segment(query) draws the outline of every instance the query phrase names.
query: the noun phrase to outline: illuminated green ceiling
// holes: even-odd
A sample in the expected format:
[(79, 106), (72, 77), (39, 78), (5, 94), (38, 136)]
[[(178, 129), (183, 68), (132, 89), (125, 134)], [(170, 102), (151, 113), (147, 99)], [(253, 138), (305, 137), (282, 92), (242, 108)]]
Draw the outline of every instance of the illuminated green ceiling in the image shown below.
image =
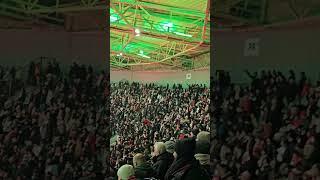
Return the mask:
[(128, 67), (158, 63), (165, 64), (171, 66), (177, 66), (181, 68), (188, 69), (193, 68), (191, 62), (187, 68), (184, 62), (192, 61), (192, 57), (202, 54), (209, 51), (210, 41), (210, 11), (207, 7), (208, 4), (207, 0), (149, 0), (145, 1), (131, 0), (111, 0), (110, 9), (110, 24), (111, 32), (110, 36), (111, 50), (111, 63), (112, 67)]

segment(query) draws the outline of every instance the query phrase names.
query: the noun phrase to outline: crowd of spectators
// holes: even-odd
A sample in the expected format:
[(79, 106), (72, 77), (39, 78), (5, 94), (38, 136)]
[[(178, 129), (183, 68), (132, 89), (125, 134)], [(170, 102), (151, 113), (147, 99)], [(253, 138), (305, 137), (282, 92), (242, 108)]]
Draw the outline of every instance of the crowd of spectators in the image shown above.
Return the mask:
[(244, 72), (251, 78), (251, 84), (245, 85), (237, 85), (232, 83), (230, 76), (226, 73), (220, 74), (219, 79), (213, 82), (212, 92), (212, 129), (213, 131), (211, 141), (211, 161), (214, 168), (214, 179), (241, 179), (245, 180), (254, 179), (260, 180), (283, 179), (295, 180), (306, 179), (320, 179), (320, 110), (320, 94), (319, 83), (312, 83), (303, 72), (297, 77), (294, 71), (290, 71), (288, 77), (277, 71), (264, 71), (257, 73)]
[(51, 179), (53, 180), (104, 179), (108, 170), (106, 152), (108, 148), (105, 141), (107, 125), (107, 115), (108, 79), (106, 72), (95, 72), (92, 67), (75, 63), (70, 67), (69, 72), (63, 72), (60, 68), (58, 63), (54, 62), (47, 63), (31, 63), (26, 75), (22, 80), (19, 86), (16, 85), (15, 67), (10, 68), (10, 74), (6, 75), (8, 68), (1, 68), (0, 74), (1, 80), (6, 76), (11, 86), (15, 86), (16, 88), (11, 89), (10, 95), (1, 93), (0, 114), (0, 179), (13, 180), (40, 180)]
[[(172, 86), (166, 85), (120, 82), (111, 84), (111, 94), (108, 89), (108, 75), (104, 72), (95, 72), (93, 68), (74, 63), (66, 74), (61, 70), (58, 63), (53, 62), (45, 65), (38, 63), (31, 63), (26, 77), (21, 77), (16, 68), (0, 67), (0, 81), (5, 80), (4, 87), (10, 80), (11, 92), (0, 90), (0, 179), (17, 180), (31, 179), (35, 180), (50, 179), (82, 180), (87, 179), (103, 179), (111, 175), (110, 179), (137, 180), (144, 178), (166, 180), (180, 179), (189, 180), (231, 180), (235, 179), (246, 180), (259, 180), (284, 179), (295, 180), (320, 178), (320, 82), (312, 83), (303, 72), (299, 77), (291, 70), (287, 76), (277, 71), (263, 71), (259, 73), (244, 72), (251, 78), (251, 83), (247, 85), (233, 84), (229, 75), (221, 73), (216, 81), (212, 82), (210, 91), (203, 85), (190, 85), (187, 89), (178, 84)], [(106, 138), (111, 135), (115, 138), (109, 148)], [(108, 100), (110, 94), (110, 123), (108, 119)], [(110, 150), (111, 154), (106, 153)]]
[(118, 176), (119, 179), (137, 179), (150, 178), (171, 180), (172, 179), (195, 179), (202, 180), (211, 179), (209, 150), (210, 152), (210, 123), (209, 110), (210, 104), (209, 89), (203, 85), (191, 85), (187, 88), (183, 88), (181, 84), (174, 84), (173, 86), (165, 85), (121, 82), (111, 84), (111, 126), (112, 134), (117, 137), (115, 142), (111, 142), (111, 151), (110, 164), (114, 171), (113, 177)]

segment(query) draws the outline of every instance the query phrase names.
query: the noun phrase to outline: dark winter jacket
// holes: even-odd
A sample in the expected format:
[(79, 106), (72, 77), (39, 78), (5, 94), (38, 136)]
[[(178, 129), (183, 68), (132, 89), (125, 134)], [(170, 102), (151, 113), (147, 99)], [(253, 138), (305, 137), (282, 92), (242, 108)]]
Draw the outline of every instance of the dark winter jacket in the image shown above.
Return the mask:
[(155, 172), (155, 177), (161, 180), (163, 180), (166, 173), (169, 168), (173, 162), (174, 161), (174, 157), (173, 154), (166, 152), (164, 153), (163, 153), (158, 156), (154, 157), (153, 162), (154, 160), (153, 169)]
[(187, 138), (182, 140), (181, 140), (176, 143), (175, 152), (177, 153), (177, 157), (173, 164), (172, 165), (168, 170), (165, 176), (165, 180), (210, 180), (210, 176), (205, 169), (202, 168), (198, 160), (197, 161), (194, 156), (195, 154), (196, 143), (194, 138)]
[(139, 180), (141, 179), (154, 177), (154, 171), (151, 165), (147, 163), (142, 163), (144, 164), (138, 165), (138, 166), (134, 168), (135, 173), (135, 177)]

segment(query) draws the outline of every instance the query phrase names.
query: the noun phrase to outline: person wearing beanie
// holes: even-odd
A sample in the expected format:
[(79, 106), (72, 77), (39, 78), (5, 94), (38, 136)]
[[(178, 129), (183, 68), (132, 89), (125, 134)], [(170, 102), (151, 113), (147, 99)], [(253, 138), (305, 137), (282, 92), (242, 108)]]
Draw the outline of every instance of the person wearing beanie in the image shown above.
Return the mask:
[(210, 133), (206, 131), (202, 131), (197, 134), (197, 138), (196, 141), (203, 141), (209, 143), (210, 143)]
[(211, 167), (210, 160), (210, 143), (208, 143), (201, 141), (197, 141), (196, 144), (196, 153), (194, 157), (198, 160), (200, 164), (203, 168), (207, 170), (208, 174), (211, 176), (213, 173), (210, 167)]
[(178, 179), (189, 180), (210, 180), (210, 177), (206, 170), (202, 168), (199, 162), (194, 158), (196, 147), (196, 142), (194, 138), (186, 138), (184, 139), (176, 142), (174, 156), (175, 154), (175, 160), (171, 166), (168, 170), (165, 176), (165, 180), (174, 180)]
[(118, 179), (119, 180), (136, 180), (135, 176), (134, 175), (134, 170), (133, 166), (129, 165), (130, 164), (126, 164), (122, 166), (118, 169), (117, 173)]
[(145, 178), (152, 178), (154, 174), (154, 172), (151, 166), (146, 160), (144, 155), (140, 153), (137, 153), (133, 158), (134, 173), (137, 180), (143, 180)]
[(172, 154), (174, 153), (175, 143), (174, 141), (166, 141), (165, 143), (166, 151)]
[(162, 180), (163, 180), (166, 173), (169, 168), (173, 162), (174, 161), (174, 157), (172, 153), (167, 152), (166, 148), (165, 143), (161, 142), (156, 142), (154, 146), (154, 150), (152, 160), (153, 162), (153, 166), (152, 166), (155, 173), (155, 178)]

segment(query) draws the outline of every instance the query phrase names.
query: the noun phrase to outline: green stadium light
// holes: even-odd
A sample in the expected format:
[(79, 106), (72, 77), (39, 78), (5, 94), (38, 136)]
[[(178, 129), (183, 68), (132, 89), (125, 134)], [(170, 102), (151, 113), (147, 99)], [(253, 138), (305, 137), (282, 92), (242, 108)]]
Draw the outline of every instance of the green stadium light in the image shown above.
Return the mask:
[(116, 14), (115, 13), (113, 9), (111, 7), (110, 9), (110, 22), (112, 23), (113, 22), (117, 22), (115, 21), (119, 20), (119, 16)]
[(169, 22), (168, 23), (164, 23), (163, 25), (164, 29), (169, 29), (170, 27), (170, 30), (173, 26), (173, 23)]
[(141, 33), (139, 29), (135, 29), (135, 36), (140, 36), (140, 32)]
[(172, 22), (164, 21), (166, 22), (161, 22), (158, 27), (157, 29), (160, 31), (164, 31), (171, 32), (174, 30), (174, 24)]
[(118, 19), (119, 18), (113, 15), (111, 15), (110, 18), (110, 22), (116, 22)]
[(150, 57), (144, 54), (144, 53), (141, 49), (138, 54), (139, 56), (150, 59)]
[(173, 32), (176, 34), (182, 36), (188, 37), (192, 37), (192, 35), (188, 34), (186, 34), (178, 32)]
[(139, 56), (150, 59), (150, 57), (143, 54), (138, 54)]

